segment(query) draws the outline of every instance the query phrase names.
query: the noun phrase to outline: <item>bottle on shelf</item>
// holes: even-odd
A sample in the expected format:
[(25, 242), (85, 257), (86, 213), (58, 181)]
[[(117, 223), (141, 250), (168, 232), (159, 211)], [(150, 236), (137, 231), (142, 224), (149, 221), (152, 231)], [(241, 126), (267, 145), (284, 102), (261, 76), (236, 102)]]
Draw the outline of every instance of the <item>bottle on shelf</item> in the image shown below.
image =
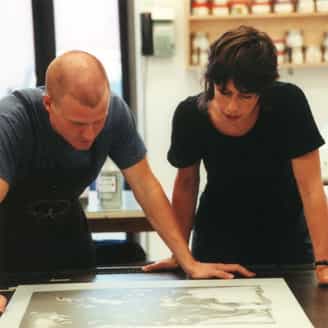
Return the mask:
[(274, 0), (273, 5), (273, 12), (276, 13), (285, 14), (294, 12), (294, 1), (290, 0)]
[(253, 1), (251, 4), (251, 10), (252, 14), (257, 15), (257, 14), (261, 15), (263, 14), (267, 14), (271, 12), (272, 3), (271, 1), (261, 0), (253, 0)]
[(328, 12), (328, 0), (317, 0), (316, 3), (316, 8), (318, 12)]
[(310, 13), (315, 11), (315, 4), (314, 0), (298, 0), (296, 7), (296, 12), (301, 13)]
[(247, 0), (231, 0), (230, 3), (230, 14), (233, 16), (247, 16), (249, 13), (249, 1)]
[(285, 63), (286, 59), (286, 44), (284, 39), (274, 39), (273, 41), (277, 50), (277, 59), (278, 65)]
[(111, 159), (107, 159), (103, 167), (97, 180), (97, 190), (98, 196), (100, 203), (103, 208), (116, 209), (121, 208), (122, 200), (122, 195), (123, 179), (122, 175), (120, 171)]
[(192, 40), (192, 48), (191, 53), (192, 51), (191, 60), (191, 64), (196, 66), (198, 65), (202, 66), (206, 65), (208, 59), (208, 55), (209, 45), (210, 47), (209, 39), (207, 34), (203, 32), (197, 32), (193, 35)]
[(303, 47), (293, 47), (295, 48), (291, 48), (291, 63), (298, 65), (304, 63), (304, 58)]
[(308, 63), (313, 64), (317, 64), (321, 62), (322, 58), (322, 53), (320, 47), (317, 45), (307, 45), (306, 49), (305, 50), (305, 62)]
[(191, 5), (191, 14), (195, 16), (205, 16), (210, 14), (210, 4), (208, 0), (192, 0)]
[(288, 50), (289, 56), (289, 61), (293, 64), (303, 64), (304, 62), (304, 55), (303, 51), (304, 43), (303, 32), (300, 30), (296, 29), (292, 29), (287, 32), (286, 39), (286, 45)]
[(211, 11), (213, 16), (229, 16), (229, 4), (228, 0), (213, 0), (212, 3), (212, 9)]
[(325, 32), (324, 35), (322, 43), (323, 58), (322, 58), (325, 63), (328, 63), (328, 32)]

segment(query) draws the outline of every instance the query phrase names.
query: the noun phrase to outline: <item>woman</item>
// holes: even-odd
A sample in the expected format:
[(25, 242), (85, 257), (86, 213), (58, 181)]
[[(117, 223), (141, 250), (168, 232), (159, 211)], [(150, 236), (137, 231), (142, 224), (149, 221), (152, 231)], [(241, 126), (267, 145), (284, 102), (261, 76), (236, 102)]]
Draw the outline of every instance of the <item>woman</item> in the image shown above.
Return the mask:
[[(242, 26), (225, 33), (211, 45), (205, 77), (205, 89), (201, 94), (190, 97), (180, 103), (175, 112), (172, 131), (171, 145), (168, 155), (169, 162), (178, 169), (173, 194), (173, 207), (180, 220), (182, 229), (187, 241), (193, 228), (192, 251), (197, 260), (210, 262), (239, 263), (243, 265), (288, 264), (299, 264), (312, 263), (315, 259), (319, 282), (328, 283), (328, 210), (320, 173), (319, 148), (324, 142), (319, 132), (304, 94), (297, 86), (277, 81), (278, 76), (276, 50), (272, 41), (267, 35), (251, 27)], [(199, 171), (202, 160), (207, 173), (207, 183), (195, 214), (199, 185)], [(148, 271), (176, 265), (172, 258), (146, 267)], [(313, 251), (309, 235), (309, 231), (313, 245)]]

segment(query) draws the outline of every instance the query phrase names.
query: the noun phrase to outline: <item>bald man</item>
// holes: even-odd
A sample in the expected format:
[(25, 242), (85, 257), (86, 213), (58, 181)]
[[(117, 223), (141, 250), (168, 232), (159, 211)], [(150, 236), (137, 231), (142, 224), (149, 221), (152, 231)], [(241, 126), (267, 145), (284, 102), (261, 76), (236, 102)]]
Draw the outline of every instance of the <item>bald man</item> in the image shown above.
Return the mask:
[(193, 259), (177, 224), (176, 218), (160, 185), (152, 173), (147, 162), (145, 147), (137, 132), (133, 118), (126, 104), (117, 96), (111, 92), (104, 68), (95, 57), (85, 52), (72, 51), (59, 56), (49, 65), (46, 75), (46, 89), (38, 88), (16, 91), (0, 101), (0, 190), (1, 214), (2, 272), (31, 271), (45, 271), (86, 268), (94, 266), (94, 251), (85, 217), (78, 201), (79, 194), (96, 178), (108, 155), (117, 164), (133, 191), (135, 196), (153, 225), (172, 251), (182, 268), (192, 277), (232, 277), (229, 271), (236, 271), (248, 276), (252, 274), (239, 266), (231, 265), (200, 263)]

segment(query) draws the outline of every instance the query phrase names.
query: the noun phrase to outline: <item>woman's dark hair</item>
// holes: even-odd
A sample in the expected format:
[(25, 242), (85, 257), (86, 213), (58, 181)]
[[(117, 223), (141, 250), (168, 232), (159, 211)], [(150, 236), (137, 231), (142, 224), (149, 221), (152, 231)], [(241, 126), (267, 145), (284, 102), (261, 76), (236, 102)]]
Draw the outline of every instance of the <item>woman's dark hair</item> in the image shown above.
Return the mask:
[(205, 89), (203, 95), (200, 100), (200, 108), (207, 108), (207, 104), (214, 96), (214, 86), (220, 84), (224, 90), (227, 83), (231, 80), (240, 92), (261, 94), (266, 90), (271, 87), (273, 83), (279, 76), (277, 68), (277, 58), (276, 49), (272, 40), (267, 34), (249, 26), (242, 26), (228, 31), (211, 44), (209, 53), (208, 62), (204, 76), (205, 84)]

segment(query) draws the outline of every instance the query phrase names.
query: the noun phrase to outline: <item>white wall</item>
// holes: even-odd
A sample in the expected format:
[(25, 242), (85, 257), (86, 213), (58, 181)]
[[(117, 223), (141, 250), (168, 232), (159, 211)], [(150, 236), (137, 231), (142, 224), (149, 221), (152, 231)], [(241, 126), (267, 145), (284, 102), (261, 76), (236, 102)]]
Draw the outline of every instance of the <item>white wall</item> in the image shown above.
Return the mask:
[[(170, 166), (166, 159), (166, 153), (169, 147), (172, 116), (177, 104), (183, 99), (189, 95), (195, 94), (201, 90), (200, 73), (185, 69), (185, 48), (184, 37), (185, 33), (184, 10), (184, 1), (164, 0), (135, 0), (136, 46), (137, 50), (136, 59), (138, 75), (137, 80), (139, 92), (138, 97), (138, 103), (139, 119), (144, 122), (143, 126), (145, 139), (148, 150), (148, 157), (154, 173), (158, 177), (168, 196), (171, 196), (175, 173), (175, 169)], [(164, 59), (151, 57), (143, 58), (140, 53), (140, 46), (139, 13), (158, 6), (174, 8), (176, 17), (175, 21), (176, 37), (176, 55), (170, 58)], [(281, 72), (281, 79), (295, 83), (302, 87), (311, 105), (316, 120), (324, 136), (328, 140), (328, 88), (328, 68), (301, 68), (296, 70), (291, 74), (285, 70)], [(168, 250), (153, 232), (146, 241), (150, 259), (158, 259), (169, 254)], [(328, 150), (326, 156), (328, 162)]]

